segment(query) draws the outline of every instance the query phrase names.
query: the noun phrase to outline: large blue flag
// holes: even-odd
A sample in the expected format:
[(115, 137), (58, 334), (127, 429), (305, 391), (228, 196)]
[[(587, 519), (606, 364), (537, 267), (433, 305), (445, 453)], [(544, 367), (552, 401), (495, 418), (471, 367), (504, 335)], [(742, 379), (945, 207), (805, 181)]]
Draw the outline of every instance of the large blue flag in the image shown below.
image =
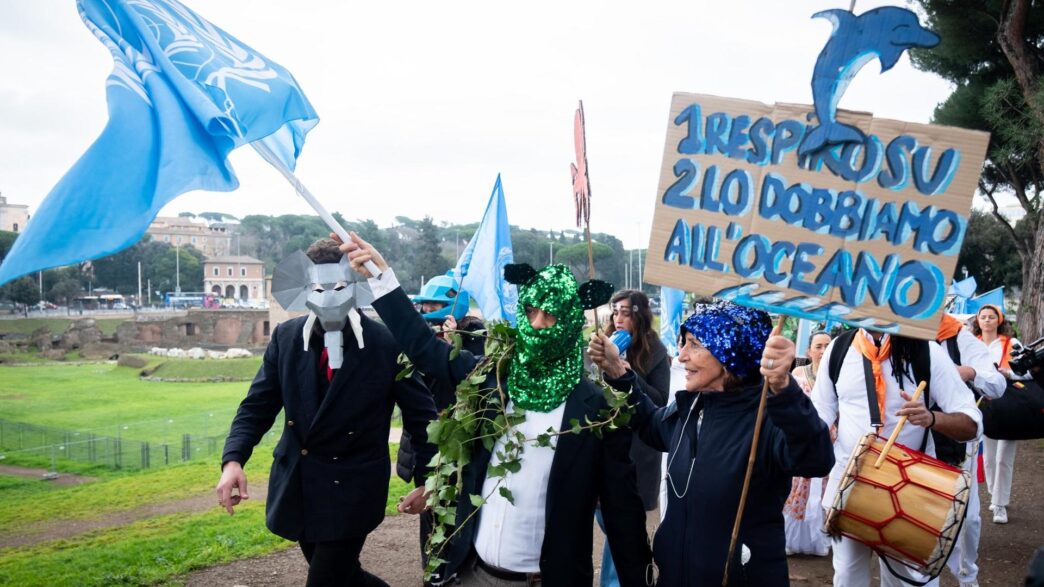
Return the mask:
[(480, 225), (458, 260), (455, 271), (461, 284), (461, 289), (468, 292), (476, 301), (486, 320), (505, 320), (514, 325), (517, 300), (517, 287), (505, 281), (503, 273), (504, 266), (513, 262), (513, 253), (505, 200), (499, 173)]
[(87, 27), (109, 50), (116, 64), (106, 83), (110, 120), (96, 141), (50, 192), (0, 266), (0, 284), (34, 271), (109, 255), (137, 242), (162, 207), (177, 196), (191, 190), (232, 191), (239, 183), (226, 158), (232, 149), (258, 140), (286, 167), (293, 170), (308, 131), (318, 122), (317, 115), (289, 72), (174, 0), (77, 0), (79, 12)]

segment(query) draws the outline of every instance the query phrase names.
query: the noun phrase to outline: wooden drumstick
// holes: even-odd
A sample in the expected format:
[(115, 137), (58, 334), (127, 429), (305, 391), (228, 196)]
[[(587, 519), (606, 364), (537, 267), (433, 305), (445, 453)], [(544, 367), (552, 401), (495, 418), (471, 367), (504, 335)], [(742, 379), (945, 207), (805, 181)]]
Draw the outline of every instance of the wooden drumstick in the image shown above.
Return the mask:
[[(885, 460), (886, 456), (896, 441), (901, 430), (907, 421), (908, 417), (904, 415), (898, 421), (895, 428), (887, 441), (874, 465), (875, 468), (880, 468)], [(910, 401), (914, 402), (918, 400), (926, 386), (926, 381), (921, 381), (915, 391)]]

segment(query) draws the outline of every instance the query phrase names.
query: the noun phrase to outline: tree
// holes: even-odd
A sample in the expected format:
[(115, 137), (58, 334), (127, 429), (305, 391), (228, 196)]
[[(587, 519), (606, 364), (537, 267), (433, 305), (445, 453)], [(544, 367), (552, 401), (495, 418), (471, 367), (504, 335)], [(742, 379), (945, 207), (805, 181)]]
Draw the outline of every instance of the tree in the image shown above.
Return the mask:
[[(1021, 261), (1019, 255), (1010, 245), (1010, 238), (1006, 233), (999, 220), (991, 214), (973, 209), (955, 269), (954, 279), (960, 279), (964, 277), (963, 269), (976, 278), (979, 291), (987, 291), (1002, 286), (1014, 287), (1021, 286)], [(1022, 228), (1027, 225), (1021, 222), (1017, 228)]]
[(27, 275), (7, 283), (0, 288), (0, 299), (9, 300), (18, 304), (29, 305), (36, 303), (40, 300), (39, 295), (38, 283), (35, 277)]
[[(588, 245), (584, 242), (564, 246), (556, 252), (555, 262), (568, 265), (580, 282), (589, 280), (588, 261)], [(598, 265), (613, 258), (613, 251), (611, 247), (602, 243), (592, 242), (592, 251), (596, 268), (595, 278), (599, 278)]]
[(413, 249), (414, 267), (427, 278), (444, 274), (452, 265), (442, 254), (439, 233), (439, 229), (430, 216), (425, 216), (417, 226), (418, 230), (418, 237)]
[(65, 305), (69, 305), (73, 299), (80, 295), (84, 290), (79, 280), (66, 277), (56, 283), (48, 292), (47, 297), (51, 300)]
[[(926, 13), (929, 27), (941, 35), (942, 43), (932, 51), (914, 51), (913, 59), (915, 66), (938, 74), (956, 85), (954, 93), (935, 110), (934, 122), (991, 131), (991, 140), (980, 184), (980, 193), (991, 205), (993, 216), (1022, 261), (1021, 279), (1022, 289), (1017, 323), (1020, 331), (1033, 339), (1044, 329), (1044, 226), (1040, 220), (1042, 187), (1044, 183), (1044, 91), (1041, 86), (1040, 69), (1044, 54), (1044, 11), (1032, 8), (1029, 0), (918, 0)], [(1001, 215), (996, 196), (1003, 193), (1012, 193), (1026, 213), (1019, 226), (1014, 226)]]

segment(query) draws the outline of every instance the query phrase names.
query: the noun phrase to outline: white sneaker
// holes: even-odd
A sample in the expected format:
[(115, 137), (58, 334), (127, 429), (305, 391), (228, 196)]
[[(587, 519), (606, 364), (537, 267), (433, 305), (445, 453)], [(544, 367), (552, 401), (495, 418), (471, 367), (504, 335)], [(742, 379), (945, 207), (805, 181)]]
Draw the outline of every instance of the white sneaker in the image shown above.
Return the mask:
[(995, 506), (994, 509), (993, 522), (997, 524), (1004, 524), (1008, 523), (1008, 518), (1005, 506)]
[(972, 581), (970, 582), (962, 582), (960, 583), (960, 587), (979, 587), (979, 585), (976, 581)]

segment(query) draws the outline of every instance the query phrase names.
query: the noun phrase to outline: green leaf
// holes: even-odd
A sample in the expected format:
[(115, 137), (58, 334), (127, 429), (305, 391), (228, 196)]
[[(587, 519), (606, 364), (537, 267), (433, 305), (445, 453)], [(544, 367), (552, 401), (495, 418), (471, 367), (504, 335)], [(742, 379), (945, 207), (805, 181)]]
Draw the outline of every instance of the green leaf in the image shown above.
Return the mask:
[(449, 355), (449, 360), (452, 360), (458, 357), (462, 348), (462, 338), (460, 334), (456, 332), (448, 333), (452, 347), (451, 351)]
[(429, 443), (437, 445), (440, 441), (442, 437), (442, 431), (445, 425), (445, 421), (438, 419), (430, 422), (426, 428), (428, 440)]
[(503, 467), (512, 473), (518, 473), (521, 468), (521, 463), (520, 459), (515, 459), (513, 460), (507, 460), (501, 463)]
[(545, 433), (537, 435), (536, 444), (539, 447), (551, 447), (551, 434)]
[(514, 501), (513, 496), (510, 490), (506, 487), (501, 486), (499, 490), (500, 495), (513, 505), (514, 505)]
[(473, 494), (469, 496), (471, 504), (475, 507), (479, 508), (483, 506), (486, 500), (480, 495)]

